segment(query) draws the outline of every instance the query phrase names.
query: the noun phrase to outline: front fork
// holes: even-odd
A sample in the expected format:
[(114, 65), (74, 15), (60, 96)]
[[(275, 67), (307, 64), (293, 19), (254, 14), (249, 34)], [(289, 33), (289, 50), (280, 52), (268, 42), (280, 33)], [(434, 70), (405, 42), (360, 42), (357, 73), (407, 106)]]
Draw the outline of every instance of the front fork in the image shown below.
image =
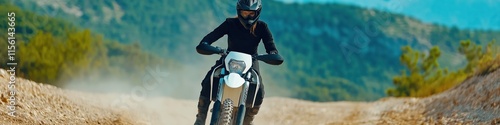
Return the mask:
[[(232, 89), (225, 85), (225, 82), (223, 78), (220, 78), (219, 81), (218, 91), (214, 105), (212, 110), (212, 114), (211, 121), (210, 125), (215, 125), (219, 119), (221, 107), (222, 107), (222, 103), (223, 97), (225, 101), (225, 98), (229, 96), (228, 95), (224, 95), (224, 88), (231, 89)], [(243, 123), (244, 117), (246, 110), (246, 103), (248, 90), (249, 86), (249, 82), (247, 81), (246, 80), (241, 89), (241, 90), (239, 98), (233, 99), (234, 100), (238, 100), (239, 103), (235, 105), (233, 105), (233, 107), (237, 107), (235, 106), (239, 104), (236, 116), (234, 116), (236, 119), (235, 123), (237, 124), (235, 125), (242, 125)]]

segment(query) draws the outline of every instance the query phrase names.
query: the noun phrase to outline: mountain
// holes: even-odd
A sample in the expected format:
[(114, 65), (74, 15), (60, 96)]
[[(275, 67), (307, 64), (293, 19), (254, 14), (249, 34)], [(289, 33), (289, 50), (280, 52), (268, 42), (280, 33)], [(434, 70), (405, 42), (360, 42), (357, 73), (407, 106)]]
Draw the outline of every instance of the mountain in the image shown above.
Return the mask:
[(0, 2), (0, 10), (1, 14), (0, 17), (8, 20), (0, 20), (0, 28), (5, 29), (14, 29), (16, 32), (9, 32), (5, 30), (0, 31), (0, 33), (5, 35), (0, 35), (0, 46), (9, 49), (8, 55), (6, 51), (0, 51), (0, 67), (11, 69), (11, 66), (6, 63), (16, 63), (14, 69), (17, 71), (16, 76), (27, 78), (38, 82), (55, 85), (61, 87), (66, 85), (70, 82), (98, 83), (102, 80), (113, 78), (128, 81), (122, 83), (137, 83), (143, 80), (143, 78), (133, 76), (145, 74), (144, 69), (150, 68), (154, 65), (159, 65), (162, 67), (169, 67), (173, 70), (179, 67), (179, 63), (174, 60), (164, 59), (144, 51), (140, 47), (138, 43), (125, 44), (105, 38), (101, 34), (85, 29), (76, 26), (70, 22), (64, 20), (46, 16), (42, 16), (32, 12), (21, 9), (13, 5)]
[[(429, 50), (433, 46), (439, 46), (444, 55), (440, 63), (451, 70), (455, 70), (464, 65), (464, 57), (457, 55), (458, 41), (469, 39), (481, 45), (493, 40), (499, 40), (500, 32), (487, 30), (463, 30), (453, 27), (425, 23), (407, 16), (353, 6), (333, 3), (323, 4), (307, 3), (303, 4), (272, 1), (263, 1), (263, 11), (261, 19), (267, 22), (274, 36), (277, 47), (285, 59), (285, 63), (280, 66), (261, 65), (263, 77), (269, 93), (316, 101), (349, 100), (375, 100), (385, 96), (385, 90), (392, 86), (391, 78), (400, 72), (403, 68), (399, 61), (402, 46), (408, 45), (419, 50)], [(187, 76), (189, 84), (198, 86), (209, 65), (213, 65), (215, 57), (205, 57), (197, 54), (194, 48), (204, 35), (208, 33), (228, 17), (234, 17), (234, 1), (228, 0), (209, 1), (179, 0), (167, 0), (119, 1), (115, 0), (101, 1), (93, 1), (79, 0), (71, 1), (55, 0), (53, 1), (8, 1), (24, 9), (71, 22), (79, 27), (88, 28), (110, 39), (116, 40), (122, 43), (140, 43), (140, 47), (145, 50), (165, 59), (176, 60), (183, 63), (187, 67), (196, 67), (192, 71), (202, 75), (196, 76), (197, 80)], [(225, 37), (213, 45), (224, 46)], [(264, 52), (261, 46), (258, 52)]]
[(301, 3), (338, 3), (349, 4), (367, 8), (372, 8), (389, 12), (402, 14), (414, 17), (425, 22), (441, 24), (447, 26), (455, 26), (461, 29), (485, 29), (500, 30), (500, 14), (493, 12), (500, 12), (498, 1), (486, 0), (457, 0), (435, 1), (424, 1), (402, 0), (372, 0), (368, 1), (356, 0), (276, 0), (290, 3), (294, 2)]

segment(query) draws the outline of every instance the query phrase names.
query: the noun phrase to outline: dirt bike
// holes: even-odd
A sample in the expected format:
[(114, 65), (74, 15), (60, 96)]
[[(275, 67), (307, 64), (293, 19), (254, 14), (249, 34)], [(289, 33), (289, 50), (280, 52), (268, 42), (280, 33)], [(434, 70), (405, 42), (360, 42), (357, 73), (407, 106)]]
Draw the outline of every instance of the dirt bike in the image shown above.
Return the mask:
[[(258, 55), (254, 56), (244, 53), (233, 51), (227, 52), (222, 49), (208, 45), (203, 45), (196, 49), (200, 50), (207, 55), (218, 54), (223, 57), (224, 63), (215, 67), (215, 68), (211, 73), (211, 78), (210, 99), (214, 104), (211, 111), (212, 113), (210, 125), (242, 125), (244, 118), (246, 107), (253, 107), (254, 105), (257, 94), (260, 84), (260, 79), (257, 71), (251, 68), (254, 59), (259, 60), (272, 65), (279, 65), (283, 63), (283, 58), (277, 54)], [(249, 87), (256, 88), (250, 90)]]

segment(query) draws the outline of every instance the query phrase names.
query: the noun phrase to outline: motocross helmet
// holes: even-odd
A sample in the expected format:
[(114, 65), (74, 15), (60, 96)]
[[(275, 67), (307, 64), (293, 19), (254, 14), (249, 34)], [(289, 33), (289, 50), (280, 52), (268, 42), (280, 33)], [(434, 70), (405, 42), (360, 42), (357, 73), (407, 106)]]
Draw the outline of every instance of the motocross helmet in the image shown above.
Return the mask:
[[(250, 29), (258, 20), (260, 16), (261, 8), (262, 10), (261, 0), (238, 0), (236, 9), (237, 9), (238, 18), (239, 20), (243, 25), (246, 29)], [(254, 11), (256, 15), (252, 16), (247, 16), (245, 19), (245, 17), (241, 15), (241, 11)]]

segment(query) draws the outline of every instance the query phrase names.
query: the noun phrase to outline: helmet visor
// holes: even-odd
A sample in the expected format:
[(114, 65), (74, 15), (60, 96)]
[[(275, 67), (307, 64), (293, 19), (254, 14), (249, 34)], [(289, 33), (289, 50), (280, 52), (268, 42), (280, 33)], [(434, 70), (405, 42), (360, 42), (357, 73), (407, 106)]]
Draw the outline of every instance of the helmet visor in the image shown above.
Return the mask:
[(249, 10), (242, 10), (241, 9), (240, 14), (244, 19), (253, 19), (255, 17), (256, 13), (255, 11)]

